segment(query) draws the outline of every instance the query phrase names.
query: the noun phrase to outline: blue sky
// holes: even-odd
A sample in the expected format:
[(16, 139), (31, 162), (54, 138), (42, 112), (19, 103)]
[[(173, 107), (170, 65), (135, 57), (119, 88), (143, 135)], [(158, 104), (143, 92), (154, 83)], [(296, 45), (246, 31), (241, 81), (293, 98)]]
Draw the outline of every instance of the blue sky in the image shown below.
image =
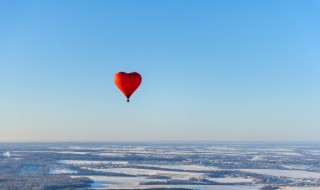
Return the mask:
[[(152, 1), (26, 1), (0, 0), (0, 127), (1, 141), (141, 141), (158, 140), (245, 141), (316, 141), (320, 137), (320, 2), (316, 0), (304, 1), (287, 0), (255, 1), (198, 1), (194, 0)], [(129, 72), (136, 71), (143, 76), (143, 83), (133, 96), (129, 104), (114, 84), (113, 79), (114, 74), (120, 71)]]

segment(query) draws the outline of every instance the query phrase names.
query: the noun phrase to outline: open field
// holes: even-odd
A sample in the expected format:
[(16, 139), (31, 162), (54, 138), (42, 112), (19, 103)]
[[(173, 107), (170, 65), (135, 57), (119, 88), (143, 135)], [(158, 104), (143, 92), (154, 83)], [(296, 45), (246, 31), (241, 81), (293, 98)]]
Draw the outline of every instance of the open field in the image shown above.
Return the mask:
[[(136, 189), (169, 188), (228, 190), (258, 190), (266, 187), (273, 189), (293, 190), (295, 189), (312, 190), (320, 187), (320, 158), (318, 154), (320, 145), (314, 144), (230, 144), (198, 143), (185, 145), (181, 143), (164, 144), (132, 143), (49, 143), (45, 144), (29, 143), (25, 144), (2, 144), (0, 165), (0, 186), (5, 187), (16, 186), (20, 189), (30, 189), (33, 184), (42, 189), (59, 189), (63, 188), (84, 189)], [(51, 186), (46, 185), (48, 181), (52, 182)], [(34, 181), (29, 184), (28, 180)]]

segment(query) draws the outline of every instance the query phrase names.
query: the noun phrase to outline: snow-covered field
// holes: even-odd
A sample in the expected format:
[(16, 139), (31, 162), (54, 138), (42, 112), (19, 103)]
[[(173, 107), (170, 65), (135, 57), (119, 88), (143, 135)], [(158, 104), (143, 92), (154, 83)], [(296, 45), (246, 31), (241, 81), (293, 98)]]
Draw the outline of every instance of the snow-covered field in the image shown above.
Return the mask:
[(58, 163), (73, 165), (91, 165), (106, 164), (121, 165), (125, 165), (129, 163), (126, 161), (94, 161), (78, 160), (61, 160), (57, 162), (60, 162)]
[(320, 156), (320, 150), (309, 150), (305, 151), (305, 153), (317, 156)]
[(239, 169), (242, 171), (254, 173), (261, 174), (269, 175), (274, 176), (280, 176), (294, 178), (315, 178), (320, 179), (320, 173), (316, 172), (312, 172), (297, 170), (285, 170), (267, 169)]
[(91, 152), (72, 151), (51, 151), (45, 150), (47, 151), (15, 151), (13, 152), (28, 153), (54, 153), (69, 154), (87, 154)]
[(175, 169), (184, 170), (201, 171), (209, 171), (218, 170), (219, 168), (211, 166), (207, 166), (193, 165), (151, 165), (143, 164), (138, 166), (155, 167), (165, 169)]
[(316, 187), (281, 187), (280, 190), (320, 190), (320, 188)]
[(58, 151), (54, 153), (68, 154), (82, 154), (80, 155), (84, 154), (88, 154), (91, 152), (87, 152), (73, 151)]
[(100, 169), (96, 169), (86, 168), (89, 169), (96, 171), (108, 172), (125, 174), (138, 175), (158, 175), (170, 177), (173, 179), (183, 180), (187, 180), (190, 178), (199, 178), (204, 176), (204, 173), (183, 172), (169, 171), (156, 170), (148, 169), (127, 168), (114, 168)]
[[(163, 181), (165, 180), (157, 179), (147, 179), (143, 177), (124, 177), (106, 176), (86, 176), (93, 180), (96, 183), (92, 184), (92, 188), (115, 188), (126, 187), (126, 188), (130, 187), (135, 187), (139, 186), (140, 181), (141, 182), (159, 181)], [(78, 176), (71, 176), (74, 177), (80, 177)]]
[(115, 156), (122, 157), (126, 154), (122, 153), (112, 152), (102, 152), (104, 153), (100, 153), (97, 155), (104, 156)]
[[(141, 146), (127, 145), (129, 146), (112, 145), (110, 146), (93, 146), (89, 147), (81, 146), (69, 146), (69, 149), (57, 150), (57, 153), (89, 155), (93, 160), (78, 160), (80, 155), (73, 155), (75, 159), (65, 160), (69, 158), (61, 157), (57, 163), (69, 165), (73, 169), (77, 167), (84, 169), (96, 171), (100, 171), (101, 176), (87, 176), (94, 180), (93, 188), (128, 189), (161, 188), (180, 187), (203, 190), (258, 190), (262, 187), (270, 185), (273, 186), (282, 186), (280, 190), (320, 190), (320, 188), (308, 187), (306, 186), (320, 186), (320, 160), (317, 156), (320, 152), (317, 148), (318, 146), (310, 146), (305, 149), (301, 146), (246, 145), (220, 145), (200, 146), (196, 145), (192, 146), (184, 145), (164, 146), (155, 146), (151, 145)], [(193, 185), (140, 185), (141, 183), (154, 181), (171, 183), (176, 184), (195, 184)], [(50, 173), (57, 174), (71, 174), (74, 178), (78, 174), (62, 169), (50, 170)], [(213, 182), (222, 183), (219, 185), (198, 185), (200, 184), (211, 183), (205, 180)], [(122, 174), (135, 175), (131, 177), (121, 175), (111, 176), (116, 174)], [(305, 187), (289, 187), (290, 185), (294, 186), (298, 184)], [(254, 169), (256, 168), (269, 168), (267, 169)], [(263, 175), (255, 175), (250, 173), (261, 174)], [(102, 172), (108, 172), (104, 175)], [(253, 186), (244, 186), (249, 184)]]
[(221, 183), (246, 183), (253, 182), (253, 178), (242, 178), (238, 177), (240, 178), (232, 177), (228, 177), (226, 178), (206, 178), (209, 179), (211, 181), (213, 181)]
[(310, 166), (300, 165), (283, 165), (283, 167), (291, 170), (304, 170), (311, 169)]
[(53, 169), (51, 167), (49, 173), (52, 174), (76, 174), (77, 172), (77, 171), (64, 168), (58, 169)]
[[(147, 179), (143, 177), (122, 177), (102, 176), (86, 176), (95, 181), (92, 185), (92, 189), (110, 188), (113, 189), (123, 189), (127, 188), (132, 189), (137, 188), (141, 189), (152, 188), (170, 188), (174, 187), (195, 189), (200, 190), (258, 190), (262, 187), (260, 186), (247, 186), (219, 185), (139, 185), (140, 182), (157, 181), (162, 181), (164, 180), (154, 179)], [(71, 176), (74, 177), (80, 177), (78, 176)]]

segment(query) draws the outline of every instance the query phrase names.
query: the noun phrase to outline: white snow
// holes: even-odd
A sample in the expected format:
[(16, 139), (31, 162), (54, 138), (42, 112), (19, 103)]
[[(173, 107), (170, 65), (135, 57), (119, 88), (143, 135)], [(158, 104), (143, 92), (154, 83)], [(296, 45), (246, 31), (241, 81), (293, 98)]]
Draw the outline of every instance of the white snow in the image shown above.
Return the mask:
[(84, 152), (70, 151), (60, 151), (55, 153), (68, 154), (79, 154), (84, 155), (82, 154), (87, 154), (90, 152)]
[(51, 169), (50, 167), (50, 172), (48, 173), (53, 174), (73, 174), (77, 173), (77, 171), (64, 168), (65, 169)]
[(318, 187), (281, 187), (280, 190), (320, 190), (320, 188)]
[(265, 160), (260, 156), (255, 156), (250, 160), (255, 161), (260, 161)]
[(169, 171), (156, 170), (146, 169), (128, 168), (111, 168), (103, 169), (85, 168), (90, 170), (107, 172), (120, 173), (124, 174), (139, 175), (158, 175), (170, 177), (173, 179), (187, 180), (190, 178), (199, 178), (204, 176), (204, 174), (202, 173), (183, 172)]
[(305, 151), (305, 153), (317, 156), (320, 156), (320, 150), (309, 150)]
[(102, 147), (98, 147), (100, 148), (94, 147), (88, 147), (74, 146), (69, 146), (68, 149), (73, 150), (103, 150), (106, 148)]
[(320, 173), (315, 172), (311, 172), (298, 170), (282, 170), (264, 169), (239, 169), (239, 170), (247, 172), (255, 173), (259, 174), (263, 174), (267, 175), (276, 176), (281, 177), (279, 176), (294, 178), (316, 178), (320, 179)]
[(228, 177), (226, 178), (206, 178), (209, 179), (211, 181), (213, 181), (221, 183), (244, 183), (253, 182), (253, 178), (238, 178), (232, 177)]
[(8, 157), (10, 157), (10, 152), (7, 152), (3, 153), (3, 156)]
[(104, 156), (115, 156), (122, 157), (126, 154), (122, 153), (112, 152), (106, 152), (104, 153), (100, 153), (97, 155)]
[(283, 165), (283, 167), (288, 169), (295, 170), (305, 170), (311, 168), (305, 165)]
[[(225, 185), (139, 185), (140, 182), (159, 181), (163, 181), (165, 180), (157, 179), (149, 179), (142, 177), (125, 177), (105, 176), (82, 176), (84, 177), (88, 177), (94, 181), (91, 188), (94, 189), (108, 188), (113, 189), (135, 189), (140, 188), (138, 189), (159, 188), (175, 188), (173, 187), (180, 188), (187, 188), (201, 190), (258, 190), (262, 187), (260, 186), (239, 186), (229, 185), (231, 186)], [(73, 177), (80, 177), (78, 176), (70, 176)]]
[(209, 171), (218, 170), (219, 168), (211, 166), (207, 166), (193, 165), (153, 165), (143, 164), (138, 166), (155, 167), (165, 169), (174, 169), (185, 170), (202, 171)]
[(57, 162), (60, 162), (58, 163), (73, 165), (91, 165), (104, 164), (121, 165), (125, 165), (129, 163), (126, 161), (94, 161), (88, 160), (90, 161), (84, 160), (61, 160)]

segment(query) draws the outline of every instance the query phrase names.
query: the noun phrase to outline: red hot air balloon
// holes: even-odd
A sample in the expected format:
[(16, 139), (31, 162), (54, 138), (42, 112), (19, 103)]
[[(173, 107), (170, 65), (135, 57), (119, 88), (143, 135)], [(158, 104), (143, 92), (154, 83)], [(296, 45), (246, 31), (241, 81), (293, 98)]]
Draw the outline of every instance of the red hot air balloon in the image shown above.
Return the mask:
[(129, 102), (129, 99), (130, 97), (140, 85), (142, 81), (142, 78), (140, 74), (135, 72), (129, 73), (122, 72), (118, 72), (114, 77), (114, 81), (116, 85), (122, 92), (127, 98), (127, 102)]

